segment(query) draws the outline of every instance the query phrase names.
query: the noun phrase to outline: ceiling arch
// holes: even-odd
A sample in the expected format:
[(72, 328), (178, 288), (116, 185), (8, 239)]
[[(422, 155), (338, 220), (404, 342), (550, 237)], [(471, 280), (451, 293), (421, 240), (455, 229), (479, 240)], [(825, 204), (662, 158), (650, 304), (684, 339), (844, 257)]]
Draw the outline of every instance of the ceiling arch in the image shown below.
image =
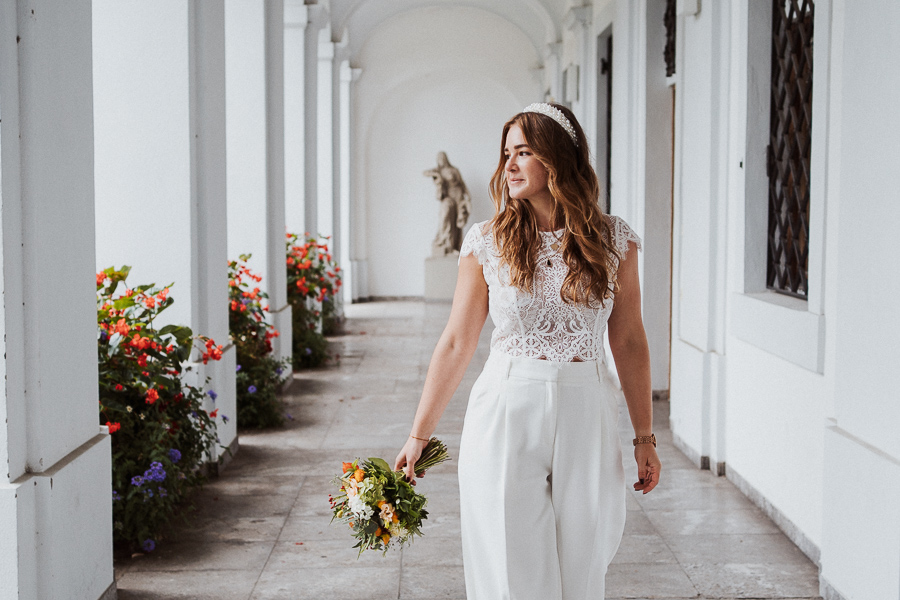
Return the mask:
[(331, 31), (336, 32), (348, 32), (349, 42), (348, 55), (352, 63), (372, 33), (384, 22), (404, 12), (427, 7), (465, 7), (478, 8), (492, 13), (512, 23), (528, 37), (539, 56), (543, 55), (547, 44), (559, 41), (560, 28), (565, 16), (566, 0), (465, 0), (350, 0), (349, 2), (331, 3)]

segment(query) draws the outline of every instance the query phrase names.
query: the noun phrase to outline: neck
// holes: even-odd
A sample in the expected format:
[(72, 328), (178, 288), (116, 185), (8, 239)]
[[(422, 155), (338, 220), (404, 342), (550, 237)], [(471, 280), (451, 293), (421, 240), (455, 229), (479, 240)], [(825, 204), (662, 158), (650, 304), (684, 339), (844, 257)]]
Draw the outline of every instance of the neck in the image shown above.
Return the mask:
[(537, 223), (540, 230), (547, 231), (551, 231), (551, 220), (553, 213), (553, 202), (551, 194), (547, 191), (528, 199), (537, 218)]

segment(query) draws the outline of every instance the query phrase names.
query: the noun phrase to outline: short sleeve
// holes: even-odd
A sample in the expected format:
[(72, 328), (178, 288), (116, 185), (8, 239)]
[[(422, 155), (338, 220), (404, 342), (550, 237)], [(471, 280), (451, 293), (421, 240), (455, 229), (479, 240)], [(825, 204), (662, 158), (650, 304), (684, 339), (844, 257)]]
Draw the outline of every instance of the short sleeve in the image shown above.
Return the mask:
[(475, 223), (468, 231), (462, 243), (459, 255), (460, 259), (465, 256), (472, 255), (478, 260), (479, 264), (484, 265), (487, 258), (486, 244), (482, 230), (483, 223)]
[(642, 251), (642, 240), (630, 227), (624, 220), (619, 217), (610, 215), (610, 220), (611, 230), (614, 246), (624, 260), (629, 248), (629, 242), (635, 242), (637, 249)]

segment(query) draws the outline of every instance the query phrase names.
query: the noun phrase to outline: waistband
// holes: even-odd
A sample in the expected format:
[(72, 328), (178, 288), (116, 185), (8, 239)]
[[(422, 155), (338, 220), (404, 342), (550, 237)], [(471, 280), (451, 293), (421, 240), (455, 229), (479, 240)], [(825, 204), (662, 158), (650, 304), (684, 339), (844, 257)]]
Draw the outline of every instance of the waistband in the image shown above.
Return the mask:
[(567, 362), (555, 362), (546, 360), (511, 356), (499, 351), (492, 351), (485, 364), (485, 368), (501, 372), (504, 378), (514, 377), (541, 381), (566, 382), (575, 382), (596, 381), (605, 379), (605, 367), (602, 363), (595, 361)]

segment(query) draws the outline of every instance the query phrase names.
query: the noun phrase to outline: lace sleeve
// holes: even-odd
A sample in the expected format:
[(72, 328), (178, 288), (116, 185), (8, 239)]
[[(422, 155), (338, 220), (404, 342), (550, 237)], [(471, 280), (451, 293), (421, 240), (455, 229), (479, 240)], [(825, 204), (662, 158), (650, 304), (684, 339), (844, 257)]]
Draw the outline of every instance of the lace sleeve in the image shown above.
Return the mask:
[(485, 241), (482, 232), (482, 227), (483, 223), (475, 223), (468, 231), (462, 243), (459, 255), (460, 259), (465, 256), (472, 255), (478, 260), (479, 264), (484, 265), (487, 258), (487, 253)]
[(642, 240), (630, 227), (624, 220), (619, 217), (610, 215), (611, 227), (613, 242), (622, 259), (624, 259), (629, 248), (629, 242), (635, 242), (638, 251), (642, 249)]

